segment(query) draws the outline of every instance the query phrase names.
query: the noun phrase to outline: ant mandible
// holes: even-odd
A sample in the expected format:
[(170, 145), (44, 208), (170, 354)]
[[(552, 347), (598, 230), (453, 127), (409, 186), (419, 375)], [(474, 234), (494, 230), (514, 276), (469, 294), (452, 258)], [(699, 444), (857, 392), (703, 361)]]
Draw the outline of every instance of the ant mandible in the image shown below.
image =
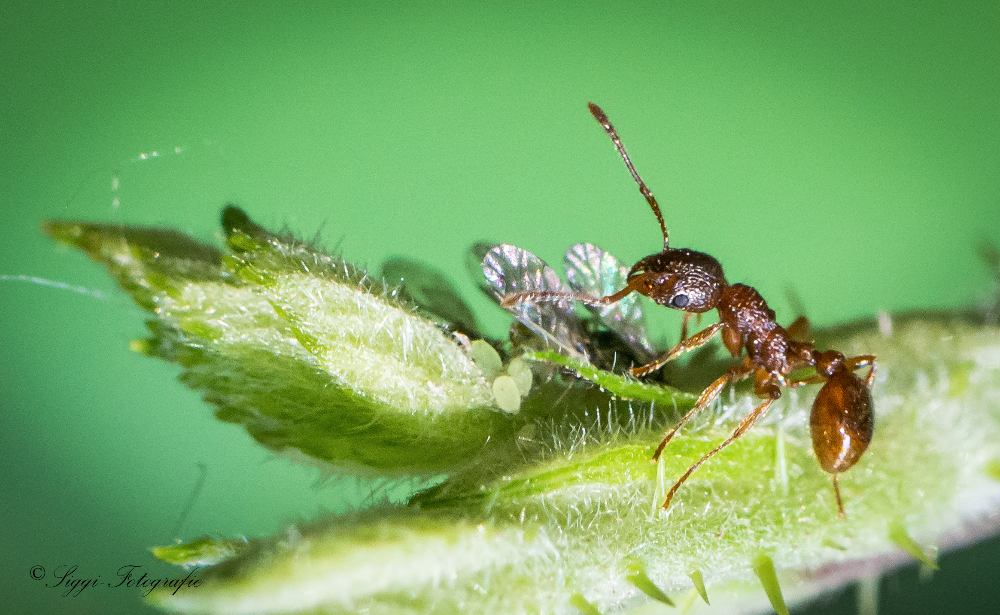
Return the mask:
[[(591, 102), (588, 109), (605, 130), (658, 221), (663, 237), (663, 250), (638, 261), (629, 271), (625, 288), (602, 298), (558, 291), (533, 291), (511, 294), (502, 299), (506, 308), (521, 302), (572, 299), (595, 305), (611, 304), (636, 291), (661, 305), (686, 312), (680, 342), (656, 360), (629, 370), (634, 377), (643, 377), (683, 354), (704, 345), (719, 332), (727, 349), (735, 359), (745, 350), (747, 356), (703, 390), (692, 409), (666, 434), (652, 457), (657, 461), (665, 447), (684, 424), (715, 400), (726, 385), (753, 376), (755, 394), (763, 400), (741, 422), (729, 438), (705, 454), (678, 479), (667, 494), (662, 508), (668, 508), (677, 490), (697, 468), (748, 431), (781, 395), (782, 389), (824, 382), (813, 404), (810, 421), (813, 448), (822, 468), (831, 475), (840, 516), (845, 515), (837, 476), (854, 465), (866, 449), (874, 432), (870, 388), (877, 368), (874, 355), (862, 355), (848, 358), (836, 350), (818, 351), (811, 342), (804, 340), (809, 323), (801, 317), (786, 329), (779, 325), (763, 297), (750, 285), (727, 283), (720, 262), (706, 253), (670, 247), (668, 232), (658, 202), (634, 167), (615, 128), (601, 108)], [(687, 338), (685, 333), (688, 316), (716, 309), (720, 321)], [(794, 379), (788, 377), (796, 369), (804, 367), (815, 369), (815, 375)], [(863, 381), (853, 371), (866, 367), (870, 368)]]

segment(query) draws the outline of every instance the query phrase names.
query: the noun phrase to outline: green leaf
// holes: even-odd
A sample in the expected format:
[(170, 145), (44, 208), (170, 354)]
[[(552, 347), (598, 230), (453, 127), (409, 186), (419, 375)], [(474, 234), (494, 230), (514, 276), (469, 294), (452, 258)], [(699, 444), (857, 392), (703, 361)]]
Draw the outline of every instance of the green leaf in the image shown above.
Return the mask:
[(196, 566), (214, 566), (233, 557), (247, 547), (248, 541), (244, 540), (223, 539), (207, 537), (204, 537), (184, 543), (154, 547), (150, 550), (156, 558), (164, 562), (185, 567)]
[[(971, 313), (897, 318), (888, 337), (870, 325), (816, 333), (845, 354), (877, 354), (880, 368), (873, 390), (876, 431), (861, 462), (839, 478), (848, 518), (839, 519), (830, 480), (815, 461), (807, 425), (815, 387), (786, 391), (763, 421), (691, 476), (665, 513), (659, 507), (664, 492), (696, 460), (727, 436), (756, 402), (748, 392), (723, 396), (683, 428), (654, 465), (649, 456), (682, 408), (692, 407), (696, 394), (631, 380), (548, 351), (529, 355), (533, 368), (512, 360), (503, 371), (491, 354), (488, 379), (472, 355), (483, 361), (483, 343), (464, 346), (364, 272), (287, 234), (272, 234), (233, 207), (224, 212), (228, 254), (168, 231), (67, 222), (48, 223), (47, 232), (102, 262), (151, 317), (149, 339), (132, 343), (137, 351), (178, 363), (183, 381), (203, 394), (223, 420), (242, 425), (256, 440), (274, 450), (331, 464), (344, 472), (405, 476), (444, 474), (442, 482), (399, 507), (377, 508), (289, 529), (274, 537), (246, 541), (199, 541), (155, 550), (158, 557), (184, 565), (209, 564), (197, 591), (154, 591), (149, 599), (169, 611), (197, 613), (398, 613), (615, 611), (680, 592), (711, 594), (715, 613), (765, 608), (769, 601), (754, 583), (764, 579), (776, 609), (882, 564), (901, 546), (924, 558), (935, 541), (974, 541), (973, 522), (994, 514), (1000, 491), (994, 463), (1000, 456), (1000, 329), (972, 320)], [(516, 414), (500, 412), (490, 386), (501, 377), (505, 403), (521, 402)], [(781, 600), (771, 585), (780, 573), (784, 587)]]
[(274, 450), (312, 458), (352, 472), (391, 474), (432, 474), (467, 466), (488, 443), (512, 445), (517, 426), (495, 409), (491, 389), (474, 361), (448, 334), (392, 297), (381, 293), (383, 287), (352, 266), (290, 236), (271, 234), (233, 207), (223, 213), (231, 251), (228, 255), (171, 231), (73, 222), (49, 222), (44, 227), (53, 237), (81, 249), (106, 266), (139, 305), (153, 312), (152, 338), (133, 345), (137, 350), (182, 364), (182, 380), (214, 404), (221, 419), (243, 425), (255, 439)]
[(95, 260), (106, 265), (113, 276), (142, 308), (152, 311), (156, 309), (161, 298), (177, 294), (188, 281), (195, 282), (229, 284), (236, 282), (221, 264), (221, 253), (216, 249), (170, 229), (148, 228), (66, 221), (48, 221), (43, 224), (43, 230), (55, 239), (79, 249)]
[[(203, 574), (211, 593), (189, 592), (181, 599), (158, 594), (157, 602), (178, 612), (231, 613), (252, 603), (259, 613), (424, 612), (565, 612), (586, 603), (602, 612), (617, 611), (650, 598), (635, 582), (634, 561), (642, 561), (646, 575), (664, 595), (691, 590), (690, 570), (700, 570), (713, 602), (700, 611), (726, 613), (766, 608), (770, 601), (759, 588), (757, 575), (782, 577), (783, 600), (798, 600), (829, 588), (823, 570), (842, 582), (854, 571), (884, 565), (897, 548), (884, 528), (903, 511), (908, 529), (925, 543), (957, 535), (992, 507), (1000, 488), (988, 474), (988, 460), (1000, 457), (1000, 329), (955, 320), (931, 319), (896, 322), (892, 338), (870, 329), (837, 340), (836, 347), (847, 352), (871, 351), (879, 356), (881, 369), (873, 391), (878, 424), (871, 446), (858, 465), (840, 478), (848, 518), (839, 519), (828, 475), (819, 468), (811, 450), (807, 418), (815, 387), (789, 392), (775, 405), (772, 415), (694, 474), (665, 513), (650, 505), (692, 461), (727, 435), (755, 401), (742, 393), (685, 430), (664, 451), (662, 473), (648, 458), (664, 427), (596, 428), (583, 433), (536, 421), (534, 437), (549, 443), (545, 455), (508, 467), (503, 475), (471, 469), (457, 483), (453, 478), (402, 509), (372, 511), (295, 530), (296, 540), (289, 544), (286, 535), (254, 542), (254, 548)], [(792, 486), (787, 492), (777, 489), (781, 476), (776, 456), (779, 429), (784, 433), (784, 466)], [(956, 395), (951, 386), (952, 374), (971, 369), (967, 383)], [(772, 566), (752, 565), (761, 552), (767, 553)], [(317, 599), (311, 588), (337, 588)], [(391, 541), (378, 528), (391, 523)], [(975, 451), (975, 457), (954, 455), (955, 450)]]
[(553, 351), (539, 351), (526, 354), (525, 357), (530, 360), (553, 363), (571, 370), (579, 377), (599, 386), (613, 395), (621, 398), (652, 402), (666, 407), (689, 408), (693, 406), (697, 396), (666, 385), (647, 384), (640, 381), (599, 369), (589, 364)]

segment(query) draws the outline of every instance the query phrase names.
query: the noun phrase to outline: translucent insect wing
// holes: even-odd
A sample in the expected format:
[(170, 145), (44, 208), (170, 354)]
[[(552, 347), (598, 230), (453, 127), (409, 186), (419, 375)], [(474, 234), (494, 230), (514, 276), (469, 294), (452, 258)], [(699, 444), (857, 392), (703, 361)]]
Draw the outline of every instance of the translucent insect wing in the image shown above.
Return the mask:
[(467, 270), (479, 289), (491, 299), (495, 299), (495, 290), (483, 276), (483, 265), (485, 257), (490, 250), (498, 246), (500, 244), (484, 241), (480, 241), (473, 244), (466, 254), (465, 263)]
[[(532, 253), (510, 244), (502, 244), (493, 247), (487, 251), (482, 261), (482, 271), (492, 295), (498, 302), (505, 296), (516, 293), (531, 291), (566, 291), (556, 272)], [(581, 326), (574, 312), (572, 300), (537, 302), (526, 301), (508, 308), (514, 317), (537, 336), (569, 355), (579, 358), (587, 358), (585, 339)]]
[(481, 337), (474, 314), (445, 274), (423, 263), (403, 257), (394, 257), (385, 261), (382, 266), (382, 276), (390, 283), (399, 283), (404, 295), (435, 318), (469, 335)]
[[(596, 297), (611, 295), (625, 287), (629, 269), (621, 264), (613, 255), (590, 243), (581, 243), (572, 246), (564, 255), (564, 265), (569, 283), (574, 291)], [(657, 352), (649, 340), (644, 321), (644, 315), (637, 295), (633, 293), (612, 304), (586, 306), (604, 325), (624, 342), (640, 360), (650, 360)]]

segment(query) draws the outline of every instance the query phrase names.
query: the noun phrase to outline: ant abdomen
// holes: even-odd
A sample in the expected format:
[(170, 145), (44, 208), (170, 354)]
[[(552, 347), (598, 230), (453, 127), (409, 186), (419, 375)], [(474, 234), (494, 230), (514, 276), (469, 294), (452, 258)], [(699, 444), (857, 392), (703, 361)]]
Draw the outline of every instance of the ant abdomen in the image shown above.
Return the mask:
[(848, 369), (838, 369), (829, 378), (817, 395), (812, 407), (810, 425), (814, 451), (822, 468), (832, 474), (841, 473), (852, 467), (868, 447), (873, 434), (873, 419), (871, 395), (867, 384)]

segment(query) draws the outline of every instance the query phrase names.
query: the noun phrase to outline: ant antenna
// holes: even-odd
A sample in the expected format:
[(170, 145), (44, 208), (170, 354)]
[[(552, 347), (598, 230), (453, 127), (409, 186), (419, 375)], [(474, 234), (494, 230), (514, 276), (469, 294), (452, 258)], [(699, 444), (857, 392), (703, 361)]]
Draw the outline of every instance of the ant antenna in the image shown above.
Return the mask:
[(663, 235), (665, 250), (669, 248), (669, 241), (668, 232), (659, 206), (654, 196), (636, 170), (616, 130), (603, 110), (596, 104), (589, 102), (588, 106), (591, 113), (602, 126), (611, 139), (632, 177), (639, 187), (641, 193), (647, 201), (658, 221)]
[(636, 283), (632, 283), (613, 294), (601, 297), (593, 297), (585, 294), (560, 291), (527, 291), (515, 293), (504, 296), (501, 300), (501, 307), (510, 308), (522, 302), (536, 302), (557, 301), (569, 299), (578, 301), (587, 305), (608, 305), (616, 302), (635, 290)]

